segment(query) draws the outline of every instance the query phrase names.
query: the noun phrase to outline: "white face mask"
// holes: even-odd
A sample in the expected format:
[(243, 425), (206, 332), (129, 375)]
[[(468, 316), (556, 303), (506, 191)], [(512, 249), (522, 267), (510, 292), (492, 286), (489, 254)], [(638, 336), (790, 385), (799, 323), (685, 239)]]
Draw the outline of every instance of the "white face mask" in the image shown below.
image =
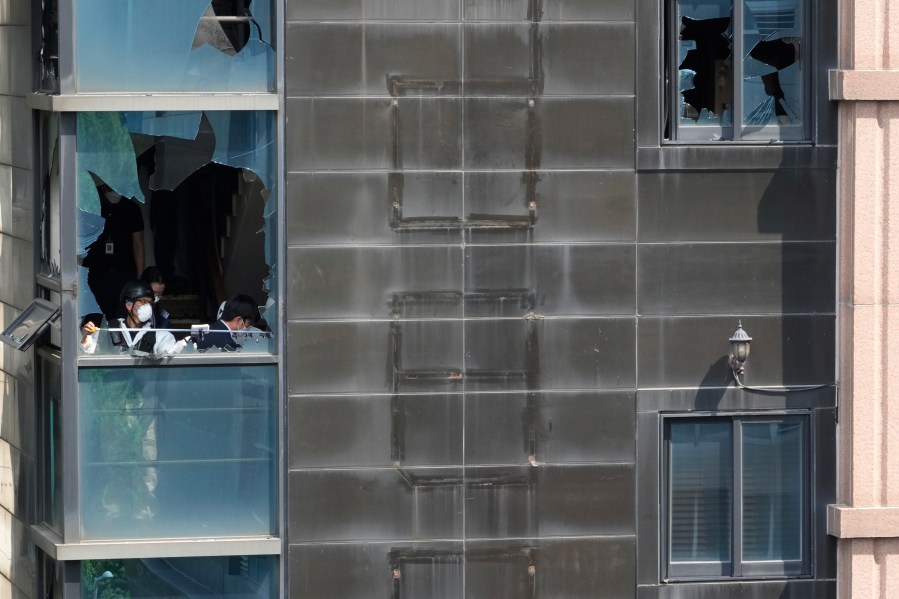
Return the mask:
[(152, 308), (150, 304), (144, 304), (139, 307), (137, 313), (137, 317), (140, 322), (144, 323), (150, 320), (152, 316)]

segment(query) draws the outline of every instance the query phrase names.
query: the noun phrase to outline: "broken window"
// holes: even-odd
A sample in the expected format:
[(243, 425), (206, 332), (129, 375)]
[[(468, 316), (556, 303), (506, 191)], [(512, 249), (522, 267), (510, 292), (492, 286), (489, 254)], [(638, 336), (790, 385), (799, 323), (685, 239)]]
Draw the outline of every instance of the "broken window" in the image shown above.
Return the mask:
[[(276, 262), (275, 121), (273, 112), (240, 111), (226, 112), (79, 112), (76, 129), (79, 290), (80, 315), (103, 314), (114, 323), (121, 304), (119, 292), (127, 281), (140, 277), (145, 267), (156, 266), (166, 286), (158, 305), (168, 313), (168, 326), (160, 326), (154, 314), (154, 327), (170, 331), (177, 339), (200, 334), (195, 326), (218, 321), (221, 302), (239, 293), (251, 296), (260, 308), (262, 319), (255, 330), (237, 336), (243, 351), (270, 352), (275, 346), (270, 332), (276, 329)], [(116, 354), (117, 348), (100, 340), (109, 333), (100, 332), (98, 354)], [(190, 343), (184, 351), (194, 351)]]
[(54, 113), (41, 113), (38, 122), (38, 134), (41, 139), (38, 169), (40, 174), (39, 231), (39, 274), (50, 279), (58, 280), (60, 273), (60, 202), (58, 145), (59, 139), (59, 115)]
[(755, 140), (800, 140), (805, 138), (804, 115), (807, 102), (807, 69), (803, 69), (801, 49), (804, 39), (806, 12), (801, 0), (674, 0), (670, 28), (672, 41), (667, 64), (671, 89), (665, 137), (682, 141)]
[(75, 42), (77, 91), (82, 92), (270, 92), (274, 90), (274, 56), (271, 0), (132, 0), (128, 2), (117, 0), (77, 0)]
[(59, 23), (58, 0), (41, 0), (40, 7), (41, 20), (40, 25), (40, 46), (38, 52), (38, 72), (35, 78), (38, 91), (53, 93), (59, 93), (59, 45), (58, 41)]

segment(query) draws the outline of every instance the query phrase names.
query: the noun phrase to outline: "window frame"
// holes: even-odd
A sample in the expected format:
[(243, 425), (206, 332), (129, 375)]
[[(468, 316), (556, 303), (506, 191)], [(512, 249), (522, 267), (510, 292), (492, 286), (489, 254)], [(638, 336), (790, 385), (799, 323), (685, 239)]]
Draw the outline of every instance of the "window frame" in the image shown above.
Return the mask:
[(827, 71), (837, 68), (837, 6), (831, 3), (820, 3), (808, 12), (806, 20), (808, 29), (802, 54), (814, 57), (814, 63), (804, 66), (808, 73), (807, 104), (808, 113), (805, 118), (806, 140), (800, 141), (770, 143), (763, 140), (709, 141), (702, 142), (662, 139), (666, 103), (665, 73), (666, 7), (669, 0), (658, 0), (654, 2), (638, 2), (636, 6), (637, 75), (636, 82), (636, 167), (638, 172), (676, 170), (752, 170), (782, 168), (835, 168), (837, 163), (837, 105), (829, 100)]
[[(733, 98), (730, 125), (710, 125), (680, 126), (680, 118), (679, 57), (680, 27), (677, 9), (680, 0), (666, 0), (664, 15), (663, 77), (665, 81), (662, 129), (663, 143), (706, 143), (717, 144), (740, 143), (801, 143), (809, 141), (808, 118), (812, 111), (809, 93), (811, 86), (811, 65), (815, 62), (814, 56), (807, 53), (806, 49), (812, 47), (810, 12), (812, 3), (808, 0), (795, 0), (798, 7), (801, 36), (801, 50), (798, 68), (800, 72), (801, 92), (797, 103), (801, 117), (800, 124), (781, 126), (768, 123), (756, 131), (748, 132), (749, 127), (743, 124), (744, 92), (744, 60), (731, 60), (731, 93)], [(730, 0), (732, 7), (732, 57), (746, 56), (744, 19), (746, 0)], [(720, 139), (713, 139), (713, 135), (718, 135)]]
[[(814, 437), (813, 422), (809, 412), (781, 412), (768, 414), (755, 412), (751, 413), (663, 414), (661, 420), (659, 484), (660, 494), (660, 538), (661, 578), (664, 583), (670, 582), (806, 578), (811, 576), (813, 543), (812, 536), (814, 486), (812, 477), (814, 453), (813, 441)], [(732, 472), (730, 500), (730, 562), (711, 561), (705, 562), (671, 562), (671, 485), (670, 481), (671, 465), (670, 432), (673, 423), (731, 422)], [(743, 508), (742, 495), (743, 490), (742, 475), (743, 470), (742, 429), (743, 423), (777, 423), (796, 422), (801, 425), (802, 441), (800, 496), (801, 505), (800, 526), (800, 558), (796, 560), (778, 560), (764, 561), (743, 559)]]

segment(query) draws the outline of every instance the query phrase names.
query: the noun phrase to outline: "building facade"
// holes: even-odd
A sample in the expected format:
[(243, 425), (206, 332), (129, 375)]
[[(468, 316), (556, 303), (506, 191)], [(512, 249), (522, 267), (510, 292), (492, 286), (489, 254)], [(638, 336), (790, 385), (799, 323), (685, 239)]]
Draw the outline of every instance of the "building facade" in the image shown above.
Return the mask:
[[(0, 46), (10, 58), (0, 79), (0, 298), (7, 343), (2, 344), (2, 455), (0, 583), (9, 597), (492, 597), (769, 598), (889, 597), (893, 512), (887, 341), (889, 293), (863, 294), (888, 279), (889, 229), (870, 253), (864, 227), (887, 221), (890, 183), (873, 196), (864, 185), (888, 180), (895, 66), (878, 54), (896, 34), (890, 21), (865, 22), (881, 9), (790, 1), (374, 0), (0, 1)], [(242, 352), (193, 350), (155, 360), (104, 346), (90, 356), (79, 348), (81, 317), (100, 311), (104, 292), (134, 262), (164, 271), (174, 335), (203, 335), (194, 325), (214, 319), (220, 299), (248, 292), (261, 307), (266, 330), (241, 334)], [(117, 238), (107, 190), (142, 214), (143, 230)], [(753, 339), (744, 373), (730, 361), (730, 338), (739, 324)], [(42, 312), (52, 324), (23, 352), (24, 335)], [(124, 265), (109, 263), (134, 238)], [(881, 208), (862, 212), (862, 196)]]

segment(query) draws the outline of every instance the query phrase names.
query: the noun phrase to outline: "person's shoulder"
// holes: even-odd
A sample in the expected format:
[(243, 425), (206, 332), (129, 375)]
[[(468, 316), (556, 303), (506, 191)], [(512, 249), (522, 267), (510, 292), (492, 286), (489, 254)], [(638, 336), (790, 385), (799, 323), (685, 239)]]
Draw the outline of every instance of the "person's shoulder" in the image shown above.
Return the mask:
[(210, 326), (210, 330), (219, 331), (225, 331), (230, 332), (230, 330), (223, 320), (219, 319), (214, 323)]

